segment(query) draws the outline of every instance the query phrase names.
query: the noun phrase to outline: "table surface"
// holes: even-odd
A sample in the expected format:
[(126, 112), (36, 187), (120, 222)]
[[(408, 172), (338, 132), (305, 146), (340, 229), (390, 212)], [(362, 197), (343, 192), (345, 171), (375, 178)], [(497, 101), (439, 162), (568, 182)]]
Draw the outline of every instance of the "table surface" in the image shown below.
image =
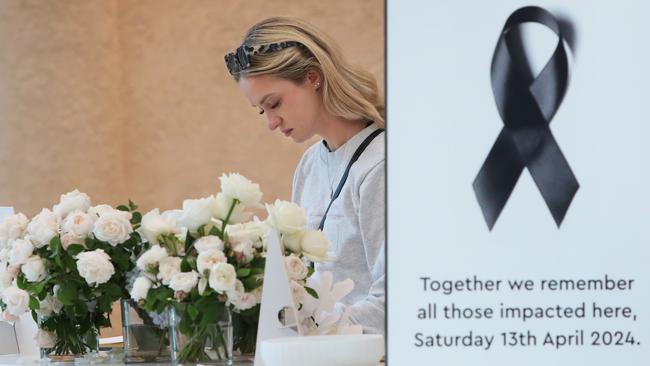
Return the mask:
[[(0, 366), (11, 365), (41, 365), (39, 357), (27, 356), (22, 357), (14, 355), (0, 355)], [(126, 364), (122, 363), (100, 362), (102, 363), (93, 363), (92, 365), (110, 366), (122, 366)], [(251, 362), (233, 362), (233, 366), (251, 366), (254, 364)], [(146, 366), (169, 365), (169, 363), (161, 363), (155, 364), (152, 363), (148, 364), (140, 364), (138, 365)], [(84, 363), (81, 365), (91, 365), (90, 363)], [(56, 365), (56, 363), (52, 363), (52, 365)]]
[[(22, 357), (14, 355), (0, 355), (0, 366), (17, 365), (41, 365), (39, 357), (28, 357), (26, 356)], [(123, 366), (125, 363), (117, 363), (103, 362), (101, 363), (96, 363), (93, 365), (112, 366)], [(251, 362), (233, 362), (233, 366), (251, 366), (254, 364)], [(159, 364), (140, 364), (138, 365), (146, 366), (169, 365), (168, 363), (163, 363)], [(382, 361), (378, 366), (383, 366), (385, 365)], [(91, 365), (89, 362), (87, 365)]]

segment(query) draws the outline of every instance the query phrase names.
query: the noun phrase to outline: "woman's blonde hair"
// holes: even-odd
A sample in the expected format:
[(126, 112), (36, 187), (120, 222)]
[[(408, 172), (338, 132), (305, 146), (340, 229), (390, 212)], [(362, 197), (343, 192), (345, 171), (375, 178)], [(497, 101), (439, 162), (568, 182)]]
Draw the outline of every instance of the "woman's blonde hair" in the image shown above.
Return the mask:
[(279, 51), (249, 56), (251, 66), (233, 75), (238, 82), (241, 77), (260, 75), (270, 75), (298, 82), (304, 81), (308, 71), (317, 70), (322, 76), (321, 89), (325, 108), (331, 114), (348, 119), (372, 121), (381, 127), (385, 127), (385, 110), (383, 98), (379, 92), (375, 78), (368, 72), (347, 62), (333, 42), (323, 33), (313, 26), (299, 19), (283, 17), (275, 17), (261, 21), (250, 28), (244, 37), (243, 45), (253, 46), (290, 41), (298, 42), (303, 47), (290, 47)]

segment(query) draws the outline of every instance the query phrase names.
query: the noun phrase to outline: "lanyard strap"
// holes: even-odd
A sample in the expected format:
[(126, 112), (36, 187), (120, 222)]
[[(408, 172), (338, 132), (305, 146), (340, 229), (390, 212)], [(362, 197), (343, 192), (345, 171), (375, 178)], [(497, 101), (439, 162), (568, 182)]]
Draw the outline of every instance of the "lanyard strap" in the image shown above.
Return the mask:
[(377, 129), (372, 133), (362, 142), (354, 153), (350, 161), (347, 166), (335, 192), (334, 193), (324, 214), (321, 220), (318, 230), (322, 231), (329, 211), (333, 203), (338, 197), (348, 177), (351, 167), (358, 159), (366, 148), (375, 137), (385, 130), (381, 129)]

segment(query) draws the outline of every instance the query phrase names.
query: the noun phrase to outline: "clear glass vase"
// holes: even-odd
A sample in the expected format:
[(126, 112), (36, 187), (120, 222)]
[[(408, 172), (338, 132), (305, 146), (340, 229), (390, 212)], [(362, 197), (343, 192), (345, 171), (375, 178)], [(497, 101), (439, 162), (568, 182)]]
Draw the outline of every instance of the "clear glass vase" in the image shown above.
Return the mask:
[[(40, 357), (42, 361), (60, 363), (74, 363), (79, 360), (92, 358), (98, 356), (99, 342), (99, 333), (97, 329), (91, 328), (81, 335), (79, 332), (79, 327), (71, 323), (68, 327), (61, 328), (60, 335), (40, 328), (37, 338), (44, 337), (53, 342), (49, 346), (40, 346)], [(39, 339), (41, 345), (43, 340)]]
[(121, 313), (123, 328), (124, 359), (125, 363), (168, 363), (171, 359), (167, 314), (149, 313), (142, 309), (134, 300), (121, 300)]
[(216, 365), (232, 365), (233, 337), (233, 323), (230, 309), (222, 304), (215, 305), (213, 314), (197, 314), (192, 318), (185, 309), (186, 304), (181, 304), (177, 307), (168, 308), (169, 318), (169, 329), (172, 360), (172, 364), (189, 363), (196, 363)]
[(255, 358), (256, 345), (260, 306), (258, 303), (254, 308), (241, 312), (232, 312), (234, 338), (233, 361), (236, 362), (253, 362)]

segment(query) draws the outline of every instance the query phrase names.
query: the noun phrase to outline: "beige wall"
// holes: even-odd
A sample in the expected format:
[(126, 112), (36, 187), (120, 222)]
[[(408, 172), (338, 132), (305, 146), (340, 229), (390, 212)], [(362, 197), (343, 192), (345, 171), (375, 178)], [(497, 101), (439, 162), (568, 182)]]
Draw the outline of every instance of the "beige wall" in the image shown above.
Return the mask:
[(85, 0), (31, 1), (23, 0), (0, 1), (0, 148), (0, 205), (11, 205), (30, 216), (43, 207), (53, 206), (60, 194), (76, 188), (89, 193), (95, 202), (120, 203), (131, 197), (144, 211), (156, 207), (163, 209), (178, 207), (184, 198), (202, 197), (218, 191), (218, 177), (224, 172), (237, 171), (260, 183), (266, 199), (289, 198), (291, 178), (295, 164), (308, 144), (296, 144), (277, 133), (268, 132), (261, 118), (240, 93), (224, 67), (223, 54), (238, 46), (246, 28), (268, 16), (285, 15), (302, 17), (329, 33), (340, 45), (350, 59), (372, 71), (383, 85), (383, 0), (277, 1)]
[[(218, 177), (224, 172), (240, 172), (261, 185), (266, 201), (290, 197), (291, 179), (295, 165), (308, 144), (296, 144), (276, 132), (270, 134), (261, 118), (240, 93), (224, 67), (223, 55), (238, 46), (248, 26), (266, 17), (284, 15), (302, 17), (324, 30), (337, 41), (350, 60), (367, 68), (384, 84), (384, 0), (246, 0), (56, 0), (2, 0), (0, 4), (0, 182), (0, 206), (12, 206), (29, 216), (56, 203), (60, 194), (77, 188), (91, 195), (95, 203), (119, 204), (131, 198), (145, 211), (157, 207), (164, 209), (179, 207), (184, 198), (203, 197), (218, 191)], [(119, 311), (113, 317), (119, 330)]]

